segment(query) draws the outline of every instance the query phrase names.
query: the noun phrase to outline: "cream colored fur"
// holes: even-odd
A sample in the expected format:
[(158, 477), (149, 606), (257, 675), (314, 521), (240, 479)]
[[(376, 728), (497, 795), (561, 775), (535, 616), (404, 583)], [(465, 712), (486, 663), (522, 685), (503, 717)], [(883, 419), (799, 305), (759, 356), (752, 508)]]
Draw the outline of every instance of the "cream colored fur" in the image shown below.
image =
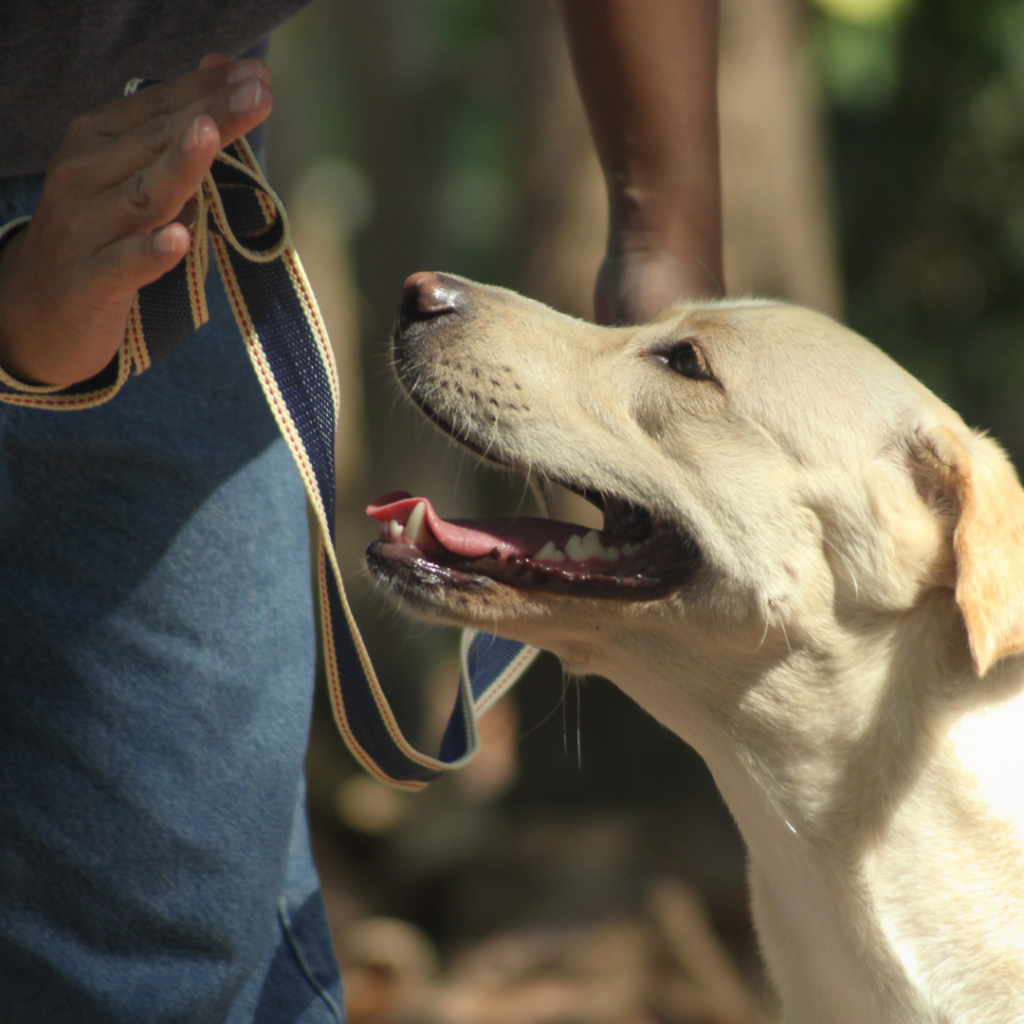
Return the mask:
[[(763, 949), (791, 1024), (989, 1024), (1024, 1021), (1024, 657), (1024, 492), (1003, 453), (871, 344), (822, 315), (779, 304), (744, 301), (678, 305), (641, 328), (604, 329), (568, 318), (512, 293), (466, 283), (470, 300), (417, 342), (414, 394), (474, 445), (504, 463), (621, 496), (653, 511), (695, 538), (704, 558), (696, 579), (654, 602), (556, 596), (493, 583), (480, 589), (424, 588), (405, 597), (429, 617), (485, 628), (553, 651), (570, 671), (606, 675), (704, 756), (748, 844), (754, 912)], [(683, 378), (654, 357), (658, 345), (692, 337), (717, 381)]]

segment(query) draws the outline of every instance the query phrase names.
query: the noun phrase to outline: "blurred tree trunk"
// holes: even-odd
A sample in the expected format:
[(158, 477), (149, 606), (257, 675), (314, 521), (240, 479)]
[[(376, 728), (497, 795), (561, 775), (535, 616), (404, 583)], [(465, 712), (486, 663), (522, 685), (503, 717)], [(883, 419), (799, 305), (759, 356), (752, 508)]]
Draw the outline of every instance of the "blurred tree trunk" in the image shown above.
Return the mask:
[(522, 0), (516, 6), (513, 34), (516, 113), (522, 211), (521, 230), (516, 242), (518, 250), (516, 286), (526, 294), (578, 317), (592, 318), (594, 281), (604, 250), (607, 231), (607, 212), (604, 183), (576, 87), (562, 29), (556, 0)]
[(358, 161), (373, 186), (375, 198), (373, 215), (357, 246), (358, 277), (364, 298), (363, 337), (367, 363), (367, 415), (377, 465), (370, 470), (375, 484), (388, 487), (400, 476), (401, 486), (416, 491), (430, 481), (420, 446), (407, 440), (423, 431), (418, 418), (406, 403), (395, 403), (396, 390), (386, 367), (385, 343), (391, 328), (390, 314), (397, 308), (402, 281), (414, 270), (436, 269), (436, 202), (441, 176), (439, 80), (425, 6), (417, 0), (336, 0), (345, 29), (345, 61), (355, 103)]
[(805, 13), (800, 0), (723, 0), (720, 81), (720, 117), (722, 132), (726, 279), (729, 292), (782, 298), (840, 316), (842, 303), (822, 132), (822, 117), (816, 84), (808, 66)]

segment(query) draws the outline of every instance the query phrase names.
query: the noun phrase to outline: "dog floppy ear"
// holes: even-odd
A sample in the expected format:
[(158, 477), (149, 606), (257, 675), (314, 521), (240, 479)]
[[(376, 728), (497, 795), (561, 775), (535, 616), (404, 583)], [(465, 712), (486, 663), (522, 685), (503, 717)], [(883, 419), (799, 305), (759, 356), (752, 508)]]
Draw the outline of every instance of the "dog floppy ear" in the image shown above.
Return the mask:
[[(918, 438), (927, 449), (926, 463), (930, 463), (931, 491), (925, 496), (954, 518), (953, 544), (956, 575), (955, 596), (966, 626), (973, 663), (979, 677), (1004, 657), (1024, 651), (1024, 491), (1008, 458), (994, 441), (977, 434), (967, 435), (966, 444), (944, 426), (929, 431), (926, 440)], [(914, 453), (920, 470), (922, 450)]]

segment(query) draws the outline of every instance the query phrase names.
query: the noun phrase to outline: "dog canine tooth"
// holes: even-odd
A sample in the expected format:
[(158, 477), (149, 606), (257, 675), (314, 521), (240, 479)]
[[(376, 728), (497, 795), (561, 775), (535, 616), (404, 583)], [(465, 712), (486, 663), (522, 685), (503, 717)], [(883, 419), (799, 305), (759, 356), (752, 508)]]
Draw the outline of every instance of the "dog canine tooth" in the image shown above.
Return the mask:
[(403, 532), (403, 528), (397, 520), (392, 519), (387, 522), (386, 528), (390, 541), (397, 542), (401, 537)]
[(425, 526), (426, 502), (420, 502), (415, 506), (406, 523), (405, 532), (407, 538), (413, 545), (419, 545), (430, 539), (430, 533)]

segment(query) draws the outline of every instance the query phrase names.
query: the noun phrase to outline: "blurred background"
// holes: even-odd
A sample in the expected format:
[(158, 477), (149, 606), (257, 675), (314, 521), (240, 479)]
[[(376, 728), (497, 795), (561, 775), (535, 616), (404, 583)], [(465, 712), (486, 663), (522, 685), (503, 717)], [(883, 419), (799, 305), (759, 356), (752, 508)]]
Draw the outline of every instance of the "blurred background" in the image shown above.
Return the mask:
[[(474, 765), (414, 796), (387, 789), (357, 769), (334, 732), (323, 695), (318, 699), (308, 756), (309, 802), (315, 847), (354, 1024), (715, 1024), (776, 1019), (750, 927), (741, 843), (700, 759), (602, 680), (567, 680), (547, 656), (483, 722), (485, 750)], [(513, 288), (586, 318), (606, 227), (603, 187), (570, 71), (554, 0), (317, 0), (274, 37), (271, 51), (276, 106), (270, 127), (270, 175), (290, 209), (296, 242), (322, 307), (338, 357), (344, 405), (338, 443), (340, 559), (377, 668), (410, 735), (432, 750), (453, 701), (455, 636), (407, 622), (371, 590), (360, 558), (377, 531), (362, 509), (374, 496), (397, 488), (429, 495), (442, 515), (510, 514), (523, 502), (522, 484), (478, 466), (426, 428), (399, 398), (388, 366), (388, 338), (403, 279), (415, 270), (440, 269)], [(1024, 127), (1024, 5), (1018, 0), (722, 0), (721, 108), (728, 290), (787, 298), (839, 316), (887, 350), (975, 425), (988, 428), (1019, 461), (1024, 452)], [(567, 495), (554, 515), (584, 518)]]

